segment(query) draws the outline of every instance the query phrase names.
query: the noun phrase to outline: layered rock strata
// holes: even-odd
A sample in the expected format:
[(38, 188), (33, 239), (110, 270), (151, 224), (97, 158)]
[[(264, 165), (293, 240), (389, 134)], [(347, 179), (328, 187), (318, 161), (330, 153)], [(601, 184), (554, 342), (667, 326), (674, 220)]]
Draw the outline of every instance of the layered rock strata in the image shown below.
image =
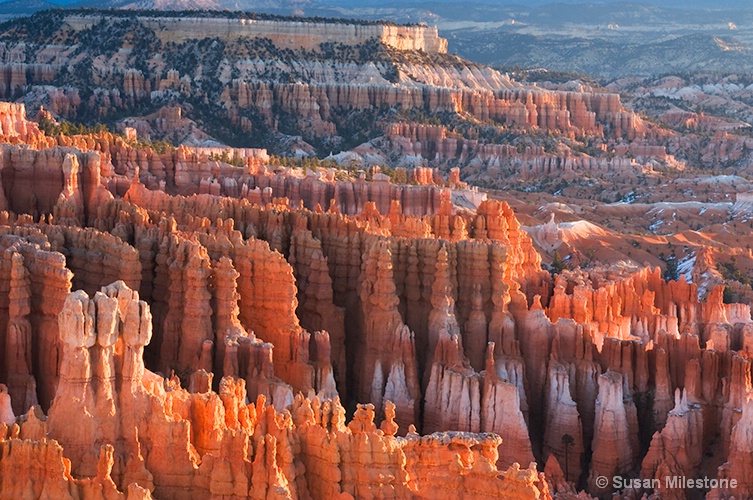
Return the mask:
[[(222, 189), (199, 194), (205, 160), (185, 149), (159, 155), (105, 135), (67, 137), (48, 149), (4, 145), (3, 156), (11, 159), (2, 178), (7, 203), (0, 215), (0, 417), (5, 426), (0, 434), (0, 488), (10, 496), (26, 491), (82, 496), (93, 490), (162, 498), (263, 495), (318, 498), (334, 494), (399, 496), (464, 495), (547, 498), (549, 485), (529, 463), (547, 464), (558, 493), (580, 486), (597, 495), (612, 493), (595, 482), (599, 475), (654, 478), (669, 471), (688, 475), (719, 467), (719, 478), (742, 477), (739, 491), (717, 489), (717, 498), (746, 496), (745, 473), (733, 465), (744, 458), (750, 375), (750, 308), (724, 302), (722, 287), (711, 288), (701, 301), (696, 283), (663, 280), (659, 269), (620, 272), (598, 268), (562, 272), (553, 280), (507, 203), (484, 200), (475, 210), (457, 208), (445, 193), (458, 180), (439, 181), (430, 170), (415, 171), (416, 186), (394, 185), (377, 176), (339, 183), (272, 172), (254, 160), (245, 167), (210, 164)], [(45, 158), (45, 172), (60, 169), (59, 181), (36, 186), (35, 165)], [(252, 201), (236, 179), (265, 183), (266, 196)], [(341, 195), (323, 186), (343, 185), (359, 196)], [(3, 480), (14, 470), (28, 471), (12, 482)], [(715, 457), (697, 453), (701, 448), (718, 450)], [(166, 159), (193, 160), (180, 167)]]

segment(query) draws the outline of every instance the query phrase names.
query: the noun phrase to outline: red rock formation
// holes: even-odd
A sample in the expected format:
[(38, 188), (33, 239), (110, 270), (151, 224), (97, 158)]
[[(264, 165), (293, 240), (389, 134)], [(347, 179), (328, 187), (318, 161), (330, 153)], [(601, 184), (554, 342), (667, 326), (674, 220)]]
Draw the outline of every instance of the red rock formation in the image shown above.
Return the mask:
[[(5, 352), (6, 357), (5, 362), (6, 373), (4, 378), (7, 382), (9, 387), (9, 402), (13, 404), (12, 411), (17, 414), (22, 414), (29, 408), (37, 404), (36, 381), (33, 375), (32, 336), (32, 329), (28, 317), (31, 312), (31, 293), (29, 273), (24, 266), (24, 259), (21, 254), (6, 250), (5, 255), (11, 258), (3, 261), (10, 265), (8, 299), (8, 324), (6, 332)], [(3, 421), (9, 424), (14, 423), (4, 416)]]
[(482, 401), (480, 427), (482, 432), (494, 432), (501, 437), (505, 445), (500, 447), (498, 464), (503, 467), (518, 463), (529, 463), (534, 460), (527, 425), (520, 404), (521, 399), (526, 394), (511, 380), (500, 377), (494, 358), (494, 344), (490, 342), (487, 355)]
[(399, 300), (396, 296), (392, 270), (391, 253), (384, 241), (376, 240), (369, 250), (366, 258), (363, 263), (359, 289), (363, 312), (363, 344), (359, 346), (356, 355), (358, 367), (356, 377), (356, 394), (359, 399), (373, 401), (379, 413), (382, 408), (383, 401), (390, 398), (397, 406), (396, 422), (404, 429), (416, 422), (420, 391), (416, 369), (414, 335), (402, 321), (397, 308)]
[(0, 190), (4, 191), (4, 195), (0, 202), (0, 209), (8, 210), (19, 214), (28, 213), (36, 216), (54, 214), (57, 219), (78, 225), (83, 225), (89, 209), (112, 196), (100, 185), (101, 175), (101, 156), (96, 152), (83, 153), (69, 148), (51, 148), (38, 151), (17, 146), (3, 145), (0, 163)]
[(438, 332), (433, 361), (428, 372), (429, 376), (425, 393), (424, 432), (434, 432), (440, 429), (447, 429), (479, 432), (481, 424), (481, 379), (468, 365), (467, 359), (463, 358), (458, 336), (452, 336), (445, 328)]
[(25, 105), (21, 104), (2, 102), (0, 105), (0, 137), (4, 143), (23, 143), (28, 144), (34, 147), (49, 145), (43, 133), (40, 131), (37, 122), (27, 121)]
[[(753, 399), (748, 395), (745, 400), (741, 418), (734, 427), (732, 431), (730, 450), (726, 463), (719, 467), (718, 476), (719, 480), (728, 480), (709, 493), (708, 498), (713, 499), (720, 499), (743, 498), (753, 494), (753, 477), (751, 477), (751, 460), (753, 448), (750, 429), (753, 424), (751, 420), (753, 413)], [(734, 478), (736, 484), (730, 484)]]
[(171, 256), (165, 264), (169, 270), (169, 293), (167, 301), (168, 310), (163, 321), (161, 351), (160, 356), (163, 373), (169, 373), (172, 369), (186, 377), (192, 372), (204, 367), (201, 361), (204, 342), (213, 340), (211, 317), (212, 313), (210, 302), (211, 295), (208, 289), (211, 264), (205, 249), (199, 244), (184, 240), (178, 240), (171, 250)]
[[(619, 271), (596, 268), (560, 273), (554, 288), (531, 241), (506, 202), (482, 201), (475, 213), (451, 205), (450, 186), (429, 169), (416, 169), (411, 187), (389, 183), (375, 170), (373, 180), (337, 181), (327, 173), (303, 176), (293, 171), (274, 174), (251, 154), (247, 167), (228, 166), (186, 148), (161, 155), (104, 135), (58, 139), (69, 144), (40, 151), (7, 145), (13, 191), (37, 181), (35, 175), (15, 175), (42, 161), (60, 171), (59, 193), (45, 197), (45, 211), (13, 192), (8, 208), (36, 212), (44, 218), (0, 212), (0, 384), (0, 415), (5, 423), (23, 422), (23, 428), (0, 431), (0, 471), (21, 457), (37, 457), (72, 496), (83, 495), (79, 478), (95, 478), (86, 486), (161, 497), (255, 495), (442, 495), (467, 491), (469, 495), (547, 497), (546, 485), (534, 470), (495, 469), (538, 460), (553, 472), (553, 488), (565, 495), (588, 466), (591, 493), (604, 493), (592, 484), (597, 475), (633, 474), (640, 461), (646, 478), (672, 473), (694, 474), (712, 463), (701, 451), (716, 446), (732, 465), (740, 452), (740, 428), (750, 383), (750, 308), (724, 303), (720, 287), (699, 302), (697, 284), (663, 281), (659, 270)], [(29, 409), (37, 401), (45, 407), (55, 397), (46, 425)], [(548, 113), (536, 117), (557, 126), (557, 105), (542, 100)], [(357, 410), (348, 427), (338, 397)], [(25, 432), (35, 444), (27, 451), (18, 443)], [(415, 426), (424, 431), (461, 432), (418, 437)], [(37, 492), (38, 482), (24, 477), (23, 486)], [(55, 191), (49, 182), (39, 186), (39, 193)], [(96, 292), (116, 277), (125, 281)], [(671, 400), (678, 387), (685, 395)], [(160, 369), (166, 379), (145, 368)]]
[[(402, 441), (375, 429), (373, 407), (361, 405), (347, 428), (344, 424), (344, 411), (337, 401), (296, 398), (292, 414), (279, 414), (260, 397), (255, 404), (246, 405), (243, 384), (225, 377), (219, 392), (189, 393), (144, 369), (141, 354), (152, 333), (148, 306), (120, 282), (99, 291), (92, 300), (83, 292), (70, 293), (60, 317), (63, 348), (60, 386), (46, 423), (38, 424), (32, 411), (20, 431), (34, 440), (18, 440), (18, 427), (8, 433), (6, 425), (0, 437), (0, 478), (14, 476), (14, 481), (3, 481), (3, 495), (44, 490), (63, 499), (93, 489), (92, 498), (128, 490), (128, 498), (151, 498), (150, 490), (157, 496), (253, 495), (302, 496), (347, 493), (357, 495), (392, 492), (425, 496), (445, 496), (460, 489), (480, 498), (550, 498), (545, 482), (534, 469), (510, 468), (499, 481), (496, 467), (498, 438), (490, 435), (440, 434), (421, 438), (413, 433)], [(79, 422), (77, 426), (64, 425), (75, 415)], [(388, 423), (395, 407), (387, 404)], [(46, 433), (55, 440), (39, 440)]]
[(308, 230), (296, 229), (291, 238), (291, 251), (290, 262), (294, 267), (298, 292), (298, 308), (296, 312), (303, 327), (310, 331), (324, 331), (328, 333), (333, 367), (340, 383), (339, 391), (344, 397), (347, 393), (344, 386), (346, 367), (345, 338), (345, 309), (335, 305), (332, 285), (327, 258), (323, 256), (320, 242), (313, 238)]
[[(3, 277), (0, 287), (0, 330), (4, 355), (3, 361), (4, 375), (9, 386), (9, 393), (20, 400), (13, 403), (18, 413), (24, 413), (37, 399), (45, 409), (54, 397), (58, 374), (58, 335), (57, 314), (61, 311), (64, 300), (71, 288), (72, 273), (65, 267), (65, 259), (61, 254), (48, 251), (49, 247), (42, 234), (28, 238), (39, 243), (34, 243), (12, 235), (0, 235), (0, 248), (3, 252), (0, 268)], [(38, 392), (34, 395), (34, 383)]]
[(596, 405), (596, 414), (594, 426), (594, 439), (592, 445), (593, 454), (589, 479), (589, 485), (592, 491), (602, 492), (611, 490), (611, 482), (606, 486), (597, 483), (596, 479), (601, 476), (608, 477), (627, 475), (633, 465), (633, 455), (632, 448), (637, 440), (631, 434), (629, 428), (629, 418), (623, 400), (623, 382), (622, 377), (618, 372), (609, 371), (599, 377), (599, 393)]
[(696, 477), (697, 472), (701, 465), (703, 446), (703, 414), (701, 408), (688, 400), (687, 393), (677, 389), (675, 396), (675, 407), (669, 412), (664, 430), (655, 433), (648, 452), (643, 461), (641, 472), (641, 477), (651, 479), (656, 478), (661, 479), (660, 483), (667, 491), (661, 494), (672, 495), (683, 495), (682, 489), (671, 487), (663, 477), (667, 475), (682, 477)]
[(546, 417), (543, 456), (554, 455), (559, 463), (565, 464), (565, 479), (576, 484), (582, 471), (581, 462), (581, 457), (584, 451), (582, 426), (576, 403), (572, 399), (568, 372), (566, 367), (553, 359), (549, 364), (548, 375), (548, 390), (545, 396)]
[(0, 478), (6, 479), (3, 483), (3, 496), (18, 498), (26, 496), (72, 499), (84, 497), (93, 499), (122, 498), (129, 500), (147, 500), (152, 498), (150, 491), (134, 482), (129, 484), (125, 494), (118, 489), (112, 478), (113, 463), (112, 446), (102, 446), (97, 474), (92, 478), (77, 479), (72, 476), (70, 470), (70, 461), (63, 456), (63, 448), (55, 440), (34, 440), (20, 439), (11, 435), (0, 438), (0, 446), (2, 450), (2, 457), (0, 461)]

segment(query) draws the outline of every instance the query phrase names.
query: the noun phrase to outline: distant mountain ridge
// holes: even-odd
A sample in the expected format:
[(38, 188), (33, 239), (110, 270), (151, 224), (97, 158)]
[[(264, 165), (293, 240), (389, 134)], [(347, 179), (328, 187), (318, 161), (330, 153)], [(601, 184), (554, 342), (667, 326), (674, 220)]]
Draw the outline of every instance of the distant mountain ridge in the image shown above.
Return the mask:
[(11, 0), (6, 2), (0, 3), (0, 18), (5, 18), (30, 15), (38, 11), (58, 7), (58, 5), (42, 0)]
[(103, 4), (85, 0), (81, 5), (86, 6), (120, 8), (142, 10), (220, 10), (268, 12), (278, 14), (285, 13), (295, 14), (297, 9), (312, 4), (307, 0), (185, 0), (111, 0)]
[[(461, 53), (469, 59), (500, 67), (538, 67), (560, 71), (571, 71), (608, 79), (632, 75), (647, 75), (695, 72), (712, 72), (723, 73), (733, 69), (738, 72), (748, 72), (753, 70), (753, 46), (728, 37), (724, 38), (707, 33), (691, 34), (642, 44), (636, 43), (627, 45), (611, 40), (537, 36), (500, 32), (487, 32), (483, 35), (467, 30), (461, 30), (450, 34), (450, 45), (453, 52)], [(479, 44), (478, 40), (483, 36), (487, 44)]]
[[(378, 8), (384, 6), (400, 5), (414, 7), (430, 8), (435, 5), (444, 4), (455, 4), (459, 2), (452, 0), (417, 0), (413, 2), (402, 3), (392, 2), (381, 2), (377, 5), (372, 0), (327, 0), (315, 2), (308, 0), (281, 0), (255, 1), (251, 0), (243, 1), (225, 0), (214, 2), (221, 5), (223, 9), (244, 8), (245, 4), (252, 8), (262, 8), (266, 7), (278, 9), (285, 8), (286, 4), (299, 4), (311, 6), (328, 7), (361, 8)], [(675, 7), (713, 9), (746, 8), (751, 6), (746, 0), (717, 0), (711, 5), (705, 0), (645, 0), (631, 3), (659, 7)], [(521, 6), (538, 7), (555, 4), (562, 4), (575, 5), (587, 3), (605, 4), (624, 3), (624, 0), (601, 0), (594, 2), (585, 2), (581, 0), (527, 0), (475, 0), (471, 3), (483, 5), (508, 6)], [(51, 3), (58, 6), (62, 5), (81, 4), (82, 2), (75, 0), (57, 0)], [(109, 4), (126, 3), (122, 2), (109, 2)], [(12, 0), (8, 3), (17, 2)], [(198, 0), (196, 3), (203, 3)]]
[[(530, 137), (528, 130), (541, 130), (572, 137), (593, 136), (632, 139), (644, 133), (643, 120), (622, 108), (619, 95), (589, 88), (578, 92), (552, 91), (516, 82), (503, 73), (447, 53), (447, 46), (434, 27), (357, 20), (301, 18), (233, 12), (159, 11), (55, 9), (0, 25), (0, 83), (0, 97), (26, 103), (27, 109), (38, 110), (42, 106), (56, 117), (91, 125), (98, 123), (137, 129), (139, 137), (191, 144), (217, 141), (238, 147), (266, 147), (276, 153), (324, 156), (361, 148), (359, 154), (375, 158), (376, 164), (421, 165), (428, 159), (444, 166), (473, 161), (496, 164), (494, 158), (555, 151), (554, 141), (540, 135)], [(519, 135), (521, 144), (504, 144), (499, 141), (513, 141)]]
[(216, 10), (249, 10), (273, 13), (286, 13), (313, 16), (336, 16), (340, 14), (350, 17), (398, 16), (394, 19), (397, 23), (403, 18), (413, 18), (422, 15), (428, 18), (446, 21), (470, 20), (478, 17), (478, 13), (486, 13), (481, 19), (492, 21), (500, 20), (499, 15), (510, 9), (542, 9), (550, 12), (566, 7), (565, 13), (576, 14), (580, 11), (596, 8), (610, 10), (616, 6), (629, 10), (645, 8), (666, 9), (686, 9), (709, 11), (736, 9), (753, 10), (749, 2), (741, 0), (719, 0), (711, 4), (702, 0), (652, 0), (635, 2), (620, 0), (611, 0), (591, 2), (580, 0), (533, 0), (529, 1), (515, 0), (492, 1), (488, 0), (457, 1), (443, 0), (420, 0), (376, 2), (364, 0), (103, 0), (57, 0), (49, 2), (42, 0), (33, 0), (26, 2), (11, 0), (6, 2), (0, 2), (0, 12), (4, 15), (24, 15), (51, 7), (65, 8), (74, 7), (158, 9), (165, 10), (203, 9)]

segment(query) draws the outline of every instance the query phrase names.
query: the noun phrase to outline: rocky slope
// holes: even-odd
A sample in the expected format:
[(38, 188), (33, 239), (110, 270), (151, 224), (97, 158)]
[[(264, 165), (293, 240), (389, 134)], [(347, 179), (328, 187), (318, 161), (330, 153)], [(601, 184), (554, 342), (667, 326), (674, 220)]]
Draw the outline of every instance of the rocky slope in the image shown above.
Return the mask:
[(263, 151), (225, 149), (226, 157), (244, 157), (242, 167), (209, 158), (207, 151), (184, 148), (162, 153), (132, 145), (110, 133), (49, 137), (26, 120), (23, 107), (6, 105), (0, 112), (6, 135), (29, 138), (34, 144), (6, 144), (2, 148), (0, 252), (0, 383), (0, 492), (5, 496), (169, 498), (378, 496), (415, 497), (573, 498), (575, 488), (603, 498), (612, 492), (596, 481), (600, 475), (650, 478), (670, 472), (738, 479), (738, 485), (709, 491), (709, 498), (742, 498), (751, 490), (743, 465), (748, 444), (751, 336), (753, 331), (749, 305), (724, 302), (722, 287), (712, 287), (701, 300), (697, 284), (664, 280), (659, 269), (577, 269), (552, 276), (541, 268), (541, 257), (507, 202), (481, 198), (471, 209), (452, 202), (479, 196), (455, 177), (445, 180), (428, 170), (414, 170), (411, 185), (396, 185), (378, 171), (360, 178), (336, 179), (335, 172), (274, 168)]
[[(720, 77), (713, 74), (659, 78), (623, 78), (603, 87), (568, 73), (525, 71), (506, 74), (446, 53), (444, 41), (432, 27), (363, 21), (300, 18), (244, 14), (148, 11), (69, 11), (43, 12), (0, 28), (0, 96), (24, 102), (33, 117), (44, 106), (42, 127), (49, 132), (66, 120), (94, 126), (102, 121), (134, 141), (163, 141), (195, 147), (215, 147), (226, 144), (242, 149), (269, 148), (271, 153), (306, 158), (309, 165), (324, 164), (357, 170), (379, 165), (394, 179), (409, 180), (394, 168), (435, 167), (445, 176), (458, 166), (462, 180), (482, 187), (543, 192), (576, 200), (589, 199), (596, 203), (653, 203), (665, 201), (734, 202), (734, 195), (749, 190), (749, 182), (726, 185), (716, 175), (746, 175), (751, 170), (748, 80), (743, 74)], [(656, 221), (651, 213), (643, 231), (665, 233), (674, 221)]]
[(275, 153), (326, 157), (344, 164), (434, 167), (448, 174), (451, 167), (462, 166), (463, 179), (495, 187), (527, 182), (532, 176), (572, 178), (572, 169), (585, 168), (598, 180), (618, 175), (643, 180), (657, 167), (682, 168), (662, 143), (667, 134), (624, 107), (617, 93), (586, 87), (551, 89), (516, 82), (507, 75), (446, 53), (446, 42), (433, 27), (331, 19), (318, 20), (245, 14), (142, 11), (49, 11), (0, 26), (0, 97), (22, 100), (34, 112), (42, 106), (55, 118), (91, 124), (105, 122), (118, 129), (135, 128), (140, 138), (196, 145), (217, 145), (217, 141), (237, 147), (268, 147)]

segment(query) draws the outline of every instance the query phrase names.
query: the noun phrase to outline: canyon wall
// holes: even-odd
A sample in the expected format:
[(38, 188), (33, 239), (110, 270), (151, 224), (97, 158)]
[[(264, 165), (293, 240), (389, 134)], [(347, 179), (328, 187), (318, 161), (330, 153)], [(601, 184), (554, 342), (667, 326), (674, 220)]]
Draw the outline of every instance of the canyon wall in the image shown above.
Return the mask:
[[(341, 142), (361, 138), (361, 152), (394, 166), (401, 161), (421, 166), (448, 167), (458, 164), (473, 167), (463, 175), (495, 182), (512, 170), (520, 180), (561, 175), (574, 179), (581, 168), (596, 176), (623, 175), (638, 176), (650, 170), (651, 160), (674, 166), (673, 160), (656, 140), (668, 135), (623, 106), (618, 93), (589, 89), (574, 91), (548, 89), (514, 81), (507, 75), (445, 53), (446, 41), (438, 37), (435, 27), (353, 23), (135, 14), (102, 14), (82, 12), (40, 19), (59, 35), (61, 44), (46, 45), (29, 34), (23, 44), (0, 42), (0, 97), (16, 98), (25, 93), (29, 105), (43, 106), (55, 116), (103, 121), (126, 116), (119, 125), (137, 130), (139, 138), (179, 140), (193, 145), (228, 136), (247, 144), (250, 135), (271, 133), (280, 150), (325, 154)], [(540, 133), (554, 135), (589, 147), (544, 152)], [(133, 46), (128, 45), (121, 33), (125, 24), (141, 34)], [(513, 132), (531, 138), (513, 146), (499, 140)], [(623, 150), (635, 155), (636, 162), (622, 157)], [(461, 119), (447, 122), (448, 115)], [(182, 110), (175, 103), (188, 103)]]
[[(579, 487), (603, 498), (612, 492), (596, 483), (597, 476), (715, 471), (720, 478), (741, 477), (739, 489), (714, 491), (716, 498), (741, 497), (749, 492), (746, 472), (735, 465), (746, 454), (753, 329), (749, 305), (724, 303), (722, 287), (712, 288), (701, 302), (696, 284), (664, 280), (657, 268), (629, 272), (597, 268), (562, 272), (552, 279), (508, 203), (487, 198), (474, 210), (454, 206), (446, 190), (459, 179), (443, 180), (424, 168), (413, 172), (413, 186), (393, 185), (380, 174), (348, 181), (272, 171), (254, 154), (240, 168), (181, 149), (161, 154), (131, 146), (111, 134), (58, 137), (50, 147), (3, 145), (4, 211), (0, 212), (0, 384), (0, 480), (3, 495), (48, 491), (61, 497), (119, 491), (135, 498), (206, 498), (220, 496), (322, 497), (333, 494), (547, 498)], [(551, 481), (538, 474), (542, 463), (553, 474)], [(247, 196), (262, 185), (265, 199)], [(716, 453), (699, 456), (700, 445)]]
[[(439, 37), (436, 27), (395, 25), (386, 23), (328, 22), (311, 22), (305, 19), (297, 20), (272, 20), (245, 18), (179, 17), (136, 15), (132, 17), (153, 30), (164, 43), (170, 42), (179, 43), (195, 39), (198, 33), (207, 38), (218, 38), (224, 41), (229, 41), (240, 38), (267, 38), (279, 47), (289, 49), (318, 49), (321, 43), (339, 43), (355, 45), (374, 39), (399, 50), (419, 50), (429, 53), (447, 53), (447, 40)], [(100, 22), (102, 17), (95, 14), (75, 14), (65, 16), (63, 22), (75, 31), (85, 30)]]

